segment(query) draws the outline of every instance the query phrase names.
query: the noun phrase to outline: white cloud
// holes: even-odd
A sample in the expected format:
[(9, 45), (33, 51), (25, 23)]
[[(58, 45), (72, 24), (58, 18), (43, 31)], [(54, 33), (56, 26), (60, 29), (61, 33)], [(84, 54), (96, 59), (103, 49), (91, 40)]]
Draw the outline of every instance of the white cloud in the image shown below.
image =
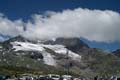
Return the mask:
[(87, 9), (77, 8), (78, 9), (70, 10), (65, 10), (62, 12), (47, 12), (47, 17), (43, 15), (37, 14), (33, 15), (33, 19), (32, 22), (30, 21), (27, 22), (26, 25), (27, 30), (25, 31), (22, 30), (23, 24), (24, 24), (23, 21), (20, 20), (16, 21), (12, 21), (6, 18), (0, 17), (0, 33), (4, 34), (15, 35), (13, 36), (20, 34), (30, 39), (36, 40), (37, 39), (50, 39), (60, 37), (83, 37), (88, 39), (89, 40), (93, 40), (101, 42), (107, 42), (116, 41), (120, 41), (120, 14), (116, 12), (108, 10), (103, 11), (99, 10), (91, 10)]
[[(22, 26), (23, 22), (20, 20), (12, 21), (7, 18), (3, 16), (0, 16), (0, 34), (6, 35), (15, 36), (19, 35), (23, 30), (23, 24)], [(2, 15), (2, 14), (1, 13), (1, 15)]]

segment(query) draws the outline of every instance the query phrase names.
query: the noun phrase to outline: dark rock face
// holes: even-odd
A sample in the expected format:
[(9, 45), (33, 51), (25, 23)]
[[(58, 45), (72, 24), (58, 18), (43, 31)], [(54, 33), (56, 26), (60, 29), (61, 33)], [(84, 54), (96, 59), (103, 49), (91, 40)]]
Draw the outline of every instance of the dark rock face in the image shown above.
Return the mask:
[(43, 59), (44, 58), (42, 54), (36, 51), (36, 53), (34, 50), (34, 53), (33, 51), (31, 55), (30, 53), (30, 58), (35, 59)]
[(45, 44), (49, 44), (54, 45), (56, 43), (52, 40), (48, 40), (42, 43)]
[(118, 50), (111, 52), (118, 57), (120, 57), (120, 49), (116, 49)]

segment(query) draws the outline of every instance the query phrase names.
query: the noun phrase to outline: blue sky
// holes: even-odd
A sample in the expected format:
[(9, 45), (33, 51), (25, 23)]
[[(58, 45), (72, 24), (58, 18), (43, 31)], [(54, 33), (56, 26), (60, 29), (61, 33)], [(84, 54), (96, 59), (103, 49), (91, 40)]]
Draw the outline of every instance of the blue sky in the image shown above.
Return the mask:
[(48, 10), (57, 11), (61, 11), (65, 9), (72, 9), (80, 7), (83, 8), (95, 9), (106, 10), (106, 9), (120, 12), (120, 0), (0, 0), (0, 12), (5, 13), (3, 14), (7, 15), (7, 17), (14, 20), (15, 19), (21, 18), (25, 20), (29, 18), (31, 14), (36, 13), (43, 13)]
[[(22, 19), (23, 21), (27, 21), (30, 18), (32, 14), (36, 14), (37, 13), (42, 14), (47, 11), (51, 11), (60, 12), (66, 9), (70, 9), (72, 10), (76, 8), (86, 8), (91, 9), (106, 10), (110, 10), (115, 11), (119, 13), (120, 13), (120, 0), (0, 0), (0, 13), (2, 13), (9, 18), (9, 19), (15, 21), (13, 20)], [(118, 41), (110, 43), (100, 42), (93, 41), (89, 41), (86, 39), (82, 38), (82, 40), (84, 40), (88, 45), (89, 43), (89, 46), (103, 49), (108, 50), (114, 50), (118, 48), (120, 48), (120, 42)]]

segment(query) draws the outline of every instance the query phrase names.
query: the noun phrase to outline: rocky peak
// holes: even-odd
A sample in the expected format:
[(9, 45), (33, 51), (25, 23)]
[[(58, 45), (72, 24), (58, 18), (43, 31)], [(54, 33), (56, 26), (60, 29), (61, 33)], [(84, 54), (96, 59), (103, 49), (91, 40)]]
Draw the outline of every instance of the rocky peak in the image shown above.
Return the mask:
[(84, 47), (86, 48), (90, 47), (78, 38), (58, 38), (57, 40), (56, 38), (55, 44), (60, 44), (64, 45), (69, 49), (75, 52), (79, 51), (80, 49)]

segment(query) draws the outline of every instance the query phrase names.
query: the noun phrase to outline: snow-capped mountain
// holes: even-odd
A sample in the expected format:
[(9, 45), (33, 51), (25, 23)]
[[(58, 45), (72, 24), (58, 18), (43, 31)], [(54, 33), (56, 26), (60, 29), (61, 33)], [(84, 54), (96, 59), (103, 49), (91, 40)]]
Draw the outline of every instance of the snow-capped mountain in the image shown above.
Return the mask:
[[(43, 41), (44, 40), (40, 41), (31, 41), (21, 36), (17, 36), (17, 37), (12, 38), (2, 43), (2, 47), (4, 47), (0, 50), (2, 50), (1, 53), (4, 52), (6, 54), (12, 55), (23, 56), (30, 58), (37, 61), (42, 61), (43, 63), (44, 64), (52, 66), (59, 66), (60, 63), (62, 59), (63, 59), (67, 60), (65, 58), (68, 56), (71, 61), (76, 61), (80, 62), (81, 60), (81, 55), (78, 54), (67, 48), (66, 45), (63, 44), (63, 40), (61, 44), (59, 41), (59, 38), (57, 42), (57, 40), (51, 40), (45, 41), (47, 40)], [(78, 44), (76, 43), (74, 44), (72, 45), (74, 46)], [(68, 55), (67, 53), (68, 51)], [(64, 65), (63, 63), (62, 65)], [(71, 39), (70, 40), (71, 42)]]
[[(2, 66), (7, 67), (5, 66), (13, 67), (28, 68), (26, 69), (41, 71), (43, 72), (48, 71), (49, 72), (54, 71), (52, 72), (59, 71), (65, 71), (68, 67), (69, 66), (71, 72), (75, 74), (97, 74), (95, 73), (100, 72), (105, 69), (103, 69), (100, 67), (107, 63), (108, 65), (109, 66), (113, 66), (114, 62), (110, 62), (112, 61), (110, 60), (119, 59), (114, 56), (110, 54), (107, 53), (107, 54), (103, 51), (99, 49), (90, 48), (90, 47), (78, 38), (60, 38), (49, 40), (35, 41), (31, 41), (21, 36), (17, 36), (17, 37), (12, 38), (1, 43), (0, 46), (0, 67)], [(109, 67), (105, 70), (107, 71), (110, 71)]]

